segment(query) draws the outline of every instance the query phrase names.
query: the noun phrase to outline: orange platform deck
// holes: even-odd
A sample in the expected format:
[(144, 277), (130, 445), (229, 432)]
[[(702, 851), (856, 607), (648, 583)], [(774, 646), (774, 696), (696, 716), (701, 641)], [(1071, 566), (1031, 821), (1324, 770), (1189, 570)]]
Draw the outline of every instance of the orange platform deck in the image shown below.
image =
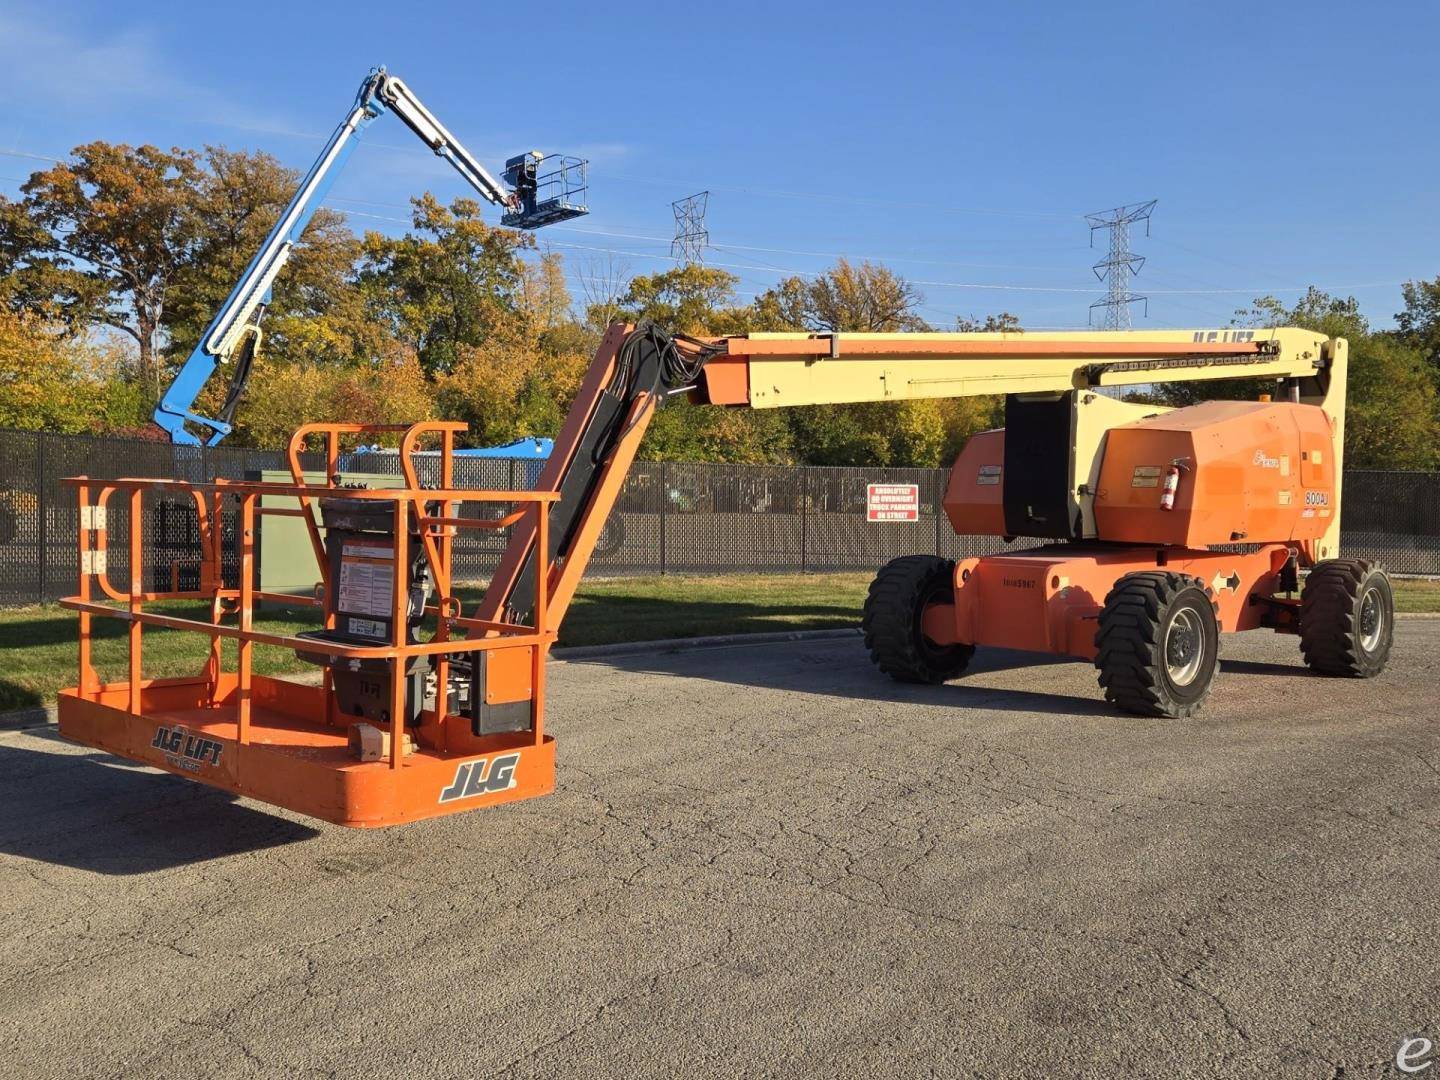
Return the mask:
[(238, 691), (234, 676), (222, 676), (213, 701), (205, 678), (142, 682), (138, 711), (131, 712), (129, 684), (107, 684), (85, 699), (72, 687), (59, 695), (59, 728), (64, 737), (127, 759), (336, 824), (361, 828), (386, 826), (546, 794), (554, 789), (554, 740), (547, 737), (538, 745), (532, 732), (498, 733), (459, 754), (422, 746), (404, 757), (398, 769), (386, 761), (360, 763), (348, 750), (348, 727), (305, 719), (324, 715), (323, 689), (255, 675), (249, 727), (243, 740), (239, 731)]

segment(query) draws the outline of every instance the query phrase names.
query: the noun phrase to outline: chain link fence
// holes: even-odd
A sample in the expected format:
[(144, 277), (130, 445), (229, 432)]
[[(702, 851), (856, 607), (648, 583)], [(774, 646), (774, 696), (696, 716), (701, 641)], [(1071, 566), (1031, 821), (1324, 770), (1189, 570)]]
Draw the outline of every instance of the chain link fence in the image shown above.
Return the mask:
[[(872, 570), (899, 554), (934, 553), (953, 558), (1005, 549), (999, 538), (954, 535), (939, 505), (947, 477), (946, 470), (755, 466), (691, 463), (637, 463), (598, 544), (590, 572), (598, 577), (642, 574)], [(51, 601), (76, 591), (77, 515), (75, 492), (59, 483), (66, 476), (171, 478), (203, 482), (217, 478), (240, 479), (287, 468), (283, 452), (233, 448), (193, 448), (136, 440), (0, 431), (0, 607)], [(1341, 544), (1348, 555), (1378, 559), (1395, 573), (1440, 575), (1440, 474), (1351, 470), (1345, 478)], [(144, 569), (148, 588), (195, 587), (198, 524), (193, 507), (148, 491), (142, 501), (152, 562)], [(456, 460), (456, 486), (512, 490), (533, 487), (541, 462), (462, 457)], [(501, 531), (463, 530), (455, 544), (456, 578), (480, 582), (492, 573), (508, 537)], [(919, 487), (920, 509), (916, 522), (866, 522), (866, 487), (870, 483), (914, 483)], [(348, 455), (341, 468), (358, 473), (399, 475), (395, 453)], [(221, 524), (227, 538), (224, 572), (233, 585), (238, 572), (232, 507)], [(112, 581), (129, 578), (128, 549), (117, 541), (108, 552)], [(127, 535), (129, 507), (113, 499), (109, 530), (116, 539)], [(420, 460), (421, 479), (433, 481), (434, 459)], [(497, 507), (465, 506), (463, 514), (498, 513)], [(323, 469), (323, 455), (306, 455), (306, 468)]]

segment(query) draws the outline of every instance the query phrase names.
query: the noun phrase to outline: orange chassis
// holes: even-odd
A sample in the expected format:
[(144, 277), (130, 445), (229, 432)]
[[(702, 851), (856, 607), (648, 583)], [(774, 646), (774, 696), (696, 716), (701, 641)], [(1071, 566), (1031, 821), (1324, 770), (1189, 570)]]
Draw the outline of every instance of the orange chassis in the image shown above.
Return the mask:
[(1163, 568), (1198, 578), (1206, 584), (1222, 632), (1268, 627), (1283, 632), (1297, 631), (1299, 600), (1277, 596), (1281, 573), (1293, 551), (1287, 544), (1268, 544), (1251, 553), (1164, 547), (1093, 544), (1051, 545), (1017, 554), (964, 558), (955, 565), (953, 604), (934, 604), (924, 611), (922, 629), (937, 645), (964, 644), (1008, 648), (1094, 660), (1097, 620), (1108, 591), (1124, 574)]
[[(544, 731), (545, 656), (555, 636), (548, 619), (549, 574), (537, 574), (533, 626), (462, 616), (451, 582), (452, 542), (459, 528), (527, 527), (543, 552), (553, 492), (455, 490), (451, 451), (463, 424), (425, 423), (408, 427), (310, 424), (296, 432), (289, 449), (294, 484), (68, 479), (79, 495), (80, 592), (61, 602), (79, 613), (79, 684), (59, 693), (59, 728), (67, 738), (204, 783), (344, 826), (378, 827), (546, 794), (554, 789), (554, 742)], [(311, 509), (314, 499), (336, 495), (393, 503), (395, 519), (393, 642), (384, 646), (356, 646), (255, 630), (253, 607), (259, 599), (320, 607), (327, 629), (336, 626), (327, 600), (268, 594), (254, 587), (256, 523), (263, 514), (304, 517), (318, 557), (324, 549)], [(327, 670), (321, 686), (300, 685), (254, 674), (252, 649), (259, 644), (359, 660), (385, 660), (392, 668), (387, 757), (362, 763), (349, 750), (350, 728), (360, 719), (339, 713)], [(532, 729), (476, 736), (465, 717), (448, 715), (444, 693), (406, 730), (406, 679), (394, 676), (418, 657), (438, 656), (437, 686), (445, 687), (448, 657), (489, 651), (493, 701), (530, 700)], [(203, 547), (198, 590), (165, 592), (145, 591), (144, 494), (147, 489), (194, 500)], [(378, 491), (305, 484), (299, 456), (310, 434), (327, 437), (326, 477), (337, 475), (341, 435), (401, 430), (405, 487)], [(143, 674), (144, 631), (149, 627), (195, 632), (210, 638), (210, 655), (203, 674), (190, 678), (146, 679)], [(431, 641), (406, 641), (410, 522), (417, 524), (435, 589), (435, 632)], [(98, 616), (128, 623), (128, 680), (103, 684), (92, 664), (92, 623)], [(128, 503), (128, 586), (114, 587), (107, 572), (107, 511), (117, 495)], [(238, 499), (239, 588), (224, 588), (221, 578), (222, 512), (226, 499)], [(442, 441), (439, 488), (422, 488), (410, 455), (427, 434)], [(145, 609), (158, 601), (207, 600), (212, 608), (209, 622)], [(457, 516), (460, 503), (510, 503), (511, 511), (493, 519)], [(298, 498), (299, 509), (261, 505), (266, 495)], [(225, 670), (225, 640), (236, 641), (234, 670)], [(318, 558), (319, 574), (327, 575), (326, 559)]]

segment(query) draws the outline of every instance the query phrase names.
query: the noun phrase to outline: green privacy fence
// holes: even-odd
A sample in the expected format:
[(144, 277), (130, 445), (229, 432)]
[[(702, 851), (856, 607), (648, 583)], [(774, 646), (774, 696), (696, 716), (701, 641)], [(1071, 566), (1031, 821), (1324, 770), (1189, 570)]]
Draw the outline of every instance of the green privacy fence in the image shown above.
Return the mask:
[[(874, 569), (895, 556), (920, 552), (955, 557), (999, 551), (1005, 546), (995, 538), (955, 536), (940, 510), (946, 470), (759, 466), (694, 463), (638, 463), (633, 469), (588, 572), (595, 576), (664, 573), (784, 572)], [(75, 591), (78, 518), (74, 492), (59, 483), (64, 476), (172, 478), (205, 481), (217, 478), (243, 479), (286, 467), (282, 452), (232, 448), (194, 448), (137, 440), (0, 431), (0, 605), (15, 606), (52, 600)], [(1342, 545), (1348, 554), (1379, 559), (1396, 573), (1440, 575), (1440, 474), (1351, 470), (1345, 480)], [(167, 587), (173, 573), (192, 575), (197, 528), (192, 508), (149, 494), (146, 499), (147, 533), (156, 563), (145, 570), (157, 587)], [(476, 458), (457, 461), (457, 486), (508, 489), (533, 486), (537, 462)], [(914, 483), (920, 491), (919, 515), (916, 521), (874, 523), (865, 521), (866, 489), (870, 483)], [(481, 581), (494, 569), (505, 536), (469, 529), (456, 546), (457, 573)], [(386, 475), (399, 472), (394, 454), (355, 455), (347, 464), (353, 471)], [(128, 572), (123, 544), (110, 551), (113, 576), (121, 581)], [(111, 532), (122, 536), (128, 510), (118, 504), (112, 510)]]

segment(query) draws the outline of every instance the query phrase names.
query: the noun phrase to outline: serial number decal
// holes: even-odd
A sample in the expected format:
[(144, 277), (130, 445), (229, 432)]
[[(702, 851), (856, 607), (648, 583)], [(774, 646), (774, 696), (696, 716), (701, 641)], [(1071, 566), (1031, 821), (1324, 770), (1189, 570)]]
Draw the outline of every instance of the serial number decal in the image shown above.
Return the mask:
[(518, 752), (499, 756), (492, 759), (484, 758), (462, 762), (458, 766), (452, 783), (441, 791), (438, 802), (442, 804), (458, 800), (510, 789), (518, 785), (513, 777), (521, 756)]
[(1305, 504), (1308, 506), (1326, 506), (1329, 502), (1329, 497), (1328, 492), (1308, 490), (1305, 493)]
[(1159, 486), (1159, 482), (1164, 470), (1158, 466), (1136, 466), (1132, 474), (1132, 488), (1151, 488)]
[(202, 765), (218, 765), (223, 752), (223, 745), (215, 740), (194, 734), (180, 726), (158, 726), (150, 746), (162, 751), (169, 765), (188, 771), (198, 771)]

